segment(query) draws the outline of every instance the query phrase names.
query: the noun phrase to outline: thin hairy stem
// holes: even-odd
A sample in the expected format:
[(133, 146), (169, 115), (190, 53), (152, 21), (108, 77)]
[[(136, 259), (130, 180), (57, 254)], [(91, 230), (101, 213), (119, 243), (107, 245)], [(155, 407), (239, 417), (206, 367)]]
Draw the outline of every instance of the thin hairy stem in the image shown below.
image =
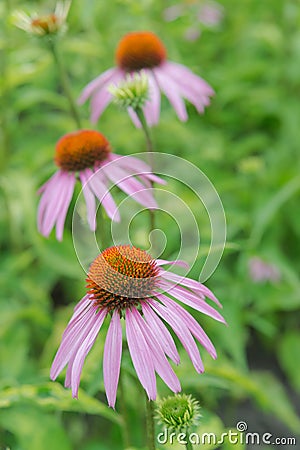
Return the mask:
[(73, 118), (77, 128), (81, 128), (81, 122), (80, 118), (72, 93), (68, 76), (61, 56), (57, 44), (57, 40), (50, 38), (49, 43), (50, 49), (53, 55), (57, 68), (62, 88), (66, 97), (68, 101), (71, 115)]

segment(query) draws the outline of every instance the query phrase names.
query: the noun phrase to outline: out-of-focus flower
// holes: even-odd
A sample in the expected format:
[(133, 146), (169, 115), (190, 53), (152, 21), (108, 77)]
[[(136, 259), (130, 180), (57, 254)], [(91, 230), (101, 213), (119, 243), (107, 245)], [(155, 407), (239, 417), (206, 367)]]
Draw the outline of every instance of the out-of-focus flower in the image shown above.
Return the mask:
[[(172, 336), (166, 324), (172, 329), (185, 348), (197, 372), (201, 373), (205, 370), (194, 337), (207, 350), (212, 357), (216, 359), (216, 351), (212, 343), (196, 320), (177, 301), (189, 306), (223, 323), (224, 317), (205, 301), (205, 296), (221, 306), (219, 302), (210, 290), (200, 283), (189, 278), (183, 277), (162, 268), (165, 264), (175, 264), (170, 261), (154, 259), (146, 252), (137, 248), (127, 245), (107, 248), (91, 264), (87, 279), (88, 292), (75, 308), (74, 313), (63, 335), (61, 344), (53, 362), (51, 370), (51, 379), (55, 379), (67, 364), (65, 387), (71, 387), (73, 397), (77, 397), (83, 364), (96, 339), (105, 318), (111, 319), (105, 342), (103, 360), (103, 370), (104, 384), (109, 405), (115, 407), (122, 352), (122, 320), (125, 320), (126, 337), (131, 358), (137, 375), (149, 398), (154, 401), (157, 393), (155, 371), (174, 393), (181, 390), (180, 383), (167, 358), (179, 365), (179, 355)], [(181, 261), (176, 261), (177, 265), (186, 265)]]
[[(112, 83), (117, 84), (121, 81), (126, 80), (126, 74), (143, 70), (147, 76), (149, 84), (149, 99), (145, 104), (143, 110), (148, 126), (158, 124), (160, 113), (160, 90), (165, 94), (176, 112), (179, 119), (184, 121), (188, 119), (184, 98), (194, 105), (199, 113), (203, 113), (204, 107), (209, 105), (213, 90), (204, 80), (196, 75), (185, 66), (167, 60), (167, 52), (161, 41), (154, 33), (146, 31), (128, 33), (122, 38), (116, 49), (116, 59), (117, 67), (107, 70), (87, 85), (79, 98), (79, 104), (91, 97), (91, 121), (95, 123), (112, 99), (112, 95), (108, 88)], [(135, 112), (130, 107), (128, 111), (135, 125), (140, 126), (139, 120)]]
[(275, 265), (265, 262), (259, 257), (252, 257), (249, 261), (249, 274), (252, 280), (256, 283), (262, 283), (266, 281), (273, 283), (280, 281), (281, 275), (279, 269)]
[(216, 27), (221, 22), (224, 12), (223, 13), (224, 7), (217, 2), (212, 0), (204, 0), (200, 1), (194, 0), (187, 0), (179, 4), (176, 4), (166, 8), (163, 13), (164, 21), (171, 22), (181, 17), (187, 18), (191, 25), (185, 30), (184, 35), (185, 39), (191, 41), (195, 41), (200, 37), (202, 30), (201, 24), (209, 28)]
[(34, 13), (31, 15), (27, 14), (23, 11), (14, 11), (12, 18), (14, 25), (23, 30), (29, 33), (37, 36), (41, 36), (52, 35), (64, 32), (66, 29), (66, 20), (71, 4), (71, 0), (66, 0), (64, 1), (58, 1), (55, 8), (54, 12), (49, 14), (39, 15), (38, 13)]
[(183, 432), (198, 424), (199, 420), (201, 416), (200, 411), (200, 406), (197, 400), (193, 399), (191, 395), (181, 394), (177, 394), (172, 396), (169, 396), (158, 401), (157, 416), (160, 424), (166, 428), (168, 432), (173, 432), (178, 433)]
[[(147, 188), (150, 182), (165, 183), (162, 179), (154, 175), (148, 165), (134, 157), (123, 157), (112, 153), (108, 140), (99, 132), (92, 130), (81, 130), (64, 135), (56, 144), (55, 162), (59, 169), (38, 191), (42, 195), (38, 210), (38, 228), (41, 234), (47, 237), (56, 225), (56, 236), (58, 240), (62, 240), (65, 219), (73, 194), (77, 177), (82, 184), (87, 210), (88, 222), (92, 231), (96, 229), (96, 198), (100, 201), (110, 218), (115, 221), (120, 221), (118, 209), (108, 189), (108, 181), (112, 182), (146, 208), (156, 208), (157, 204), (151, 193)], [(139, 177), (139, 181), (134, 175)]]
[(109, 91), (113, 96), (115, 103), (125, 109), (130, 108), (134, 110), (142, 109), (149, 96), (149, 92), (148, 79), (146, 74), (142, 71), (139, 73), (127, 74), (126, 79), (117, 85), (112, 85), (108, 87)]

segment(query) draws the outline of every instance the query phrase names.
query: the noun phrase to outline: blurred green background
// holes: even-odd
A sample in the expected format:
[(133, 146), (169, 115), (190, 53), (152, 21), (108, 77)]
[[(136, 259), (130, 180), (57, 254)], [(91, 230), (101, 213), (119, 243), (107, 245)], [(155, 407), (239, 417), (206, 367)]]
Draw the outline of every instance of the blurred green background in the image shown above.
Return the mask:
[[(249, 431), (271, 433), (275, 436), (296, 436), (300, 429), (300, 336), (299, 332), (300, 280), (299, 174), (300, 106), (300, 2), (296, 0), (224, 0), (215, 5), (221, 16), (218, 24), (203, 23), (197, 18), (204, 1), (117, 0), (110, 2), (91, 0), (74, 0), (68, 18), (69, 28), (60, 43), (75, 98), (90, 80), (114, 64), (114, 51), (117, 41), (128, 31), (148, 29), (158, 34), (167, 47), (169, 59), (186, 65), (212, 85), (217, 93), (203, 116), (199, 116), (192, 106), (188, 105), (189, 119), (187, 123), (180, 123), (167, 101), (163, 100), (160, 124), (151, 131), (157, 150), (180, 156), (194, 163), (210, 178), (221, 198), (226, 212), (228, 239), (223, 258), (207, 284), (224, 304), (223, 312), (229, 326), (225, 327), (193, 312), (216, 345), (218, 358), (215, 362), (203, 353), (206, 372), (198, 376), (180, 345), (181, 364), (176, 370), (185, 392), (193, 394), (201, 403), (203, 416), (198, 432), (210, 431), (220, 434), (242, 420), (247, 421)], [(83, 370), (79, 400), (72, 400), (70, 391), (63, 389), (63, 375), (55, 382), (49, 382), (49, 369), (64, 328), (76, 303), (85, 293), (85, 275), (76, 257), (71, 236), (71, 208), (62, 244), (56, 241), (53, 233), (48, 240), (38, 235), (36, 227), (37, 189), (55, 170), (53, 159), (54, 145), (58, 138), (74, 128), (51, 55), (43, 41), (29, 35), (11, 25), (11, 13), (16, 9), (45, 12), (53, 10), (54, 2), (0, 0), (1, 106), (0, 241), (1, 249), (0, 272), (0, 449), (24, 450), (57, 449), (93, 450), (122, 449), (122, 420), (119, 401), (115, 412), (107, 408), (103, 385), (101, 362), (105, 331), (101, 332)], [(111, 142), (116, 152), (124, 155), (143, 151), (145, 145), (142, 133), (133, 126), (127, 114), (110, 105), (95, 128), (103, 132)], [(141, 449), (145, 445), (143, 404), (139, 399), (142, 393), (134, 378), (131, 364), (125, 359), (122, 368), (126, 408), (131, 426), (129, 430), (134, 448)], [(178, 232), (165, 215), (160, 215), (158, 224), (167, 233), (168, 243), (164, 256), (171, 257), (176, 251)], [(209, 225), (198, 213), (204, 248), (190, 274), (196, 278), (208, 245)], [(192, 194), (176, 183), (170, 187), (197, 213), (198, 206)], [(250, 445), (203, 445), (205, 449), (258, 448)], [(80, 110), (85, 127), (89, 127), (89, 105), (85, 104)], [(180, 5), (178, 17), (169, 17), (166, 7)], [(146, 226), (143, 217), (132, 233), (138, 244), (140, 228)], [(161, 397), (170, 393), (162, 382), (158, 387)]]

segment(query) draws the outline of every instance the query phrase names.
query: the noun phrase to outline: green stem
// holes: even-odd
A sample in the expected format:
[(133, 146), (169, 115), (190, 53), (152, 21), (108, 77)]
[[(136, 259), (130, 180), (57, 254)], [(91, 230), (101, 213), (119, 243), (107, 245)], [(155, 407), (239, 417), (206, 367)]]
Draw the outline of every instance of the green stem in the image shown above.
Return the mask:
[(81, 128), (81, 122), (80, 118), (72, 93), (67, 73), (58, 49), (57, 44), (55, 40), (50, 38), (49, 43), (50, 49), (53, 55), (57, 68), (60, 79), (61, 84), (65, 95), (69, 103), (70, 112), (76, 124), (76, 128)]
[(154, 402), (150, 400), (146, 397), (146, 418), (147, 438), (147, 442), (148, 450), (155, 450), (156, 446), (155, 445), (155, 437), (154, 416)]
[(190, 434), (188, 428), (186, 431), (186, 441), (187, 443), (185, 444), (186, 450), (193, 450), (193, 448), (192, 444), (190, 440)]
[[(154, 149), (151, 137), (149, 128), (146, 121), (144, 114), (141, 108), (137, 108), (135, 111), (141, 123), (144, 134), (145, 135), (148, 160), (151, 169), (153, 172), (154, 166), (154, 158), (153, 160)], [(155, 228), (155, 214), (154, 210), (150, 209), (149, 212), (150, 217), (149, 218), (150, 232), (154, 230)], [(151, 185), (153, 188), (153, 184), (151, 181)]]
[(137, 108), (135, 111), (141, 123), (143, 131), (145, 135), (147, 150), (149, 160), (149, 164), (151, 168), (152, 171), (153, 169), (154, 162), (153, 159), (153, 155), (154, 149), (151, 137), (149, 128), (146, 121), (143, 111), (141, 108)]

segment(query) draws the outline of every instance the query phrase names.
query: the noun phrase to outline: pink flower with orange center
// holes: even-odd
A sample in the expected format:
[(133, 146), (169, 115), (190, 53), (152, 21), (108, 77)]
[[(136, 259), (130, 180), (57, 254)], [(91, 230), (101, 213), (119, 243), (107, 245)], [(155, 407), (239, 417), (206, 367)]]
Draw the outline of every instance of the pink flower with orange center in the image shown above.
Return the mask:
[(157, 204), (149, 188), (150, 182), (165, 183), (162, 179), (154, 175), (148, 165), (134, 157), (124, 157), (112, 153), (110, 144), (103, 134), (93, 130), (80, 130), (65, 135), (56, 143), (55, 162), (59, 169), (39, 190), (41, 197), (38, 210), (38, 229), (41, 234), (47, 237), (56, 225), (56, 239), (62, 240), (64, 225), (67, 213), (73, 194), (76, 181), (78, 178), (82, 185), (87, 208), (88, 223), (93, 232), (96, 228), (96, 197), (103, 206), (108, 216), (115, 221), (120, 221), (118, 209), (108, 187), (110, 181), (138, 202), (147, 208), (156, 208)]
[(205, 348), (212, 357), (216, 359), (216, 351), (212, 343), (200, 325), (177, 301), (189, 306), (220, 322), (225, 322), (220, 313), (207, 303), (205, 297), (209, 298), (219, 306), (221, 305), (212, 292), (201, 283), (163, 269), (163, 265), (172, 264), (185, 265), (185, 263), (154, 259), (145, 251), (128, 245), (107, 248), (91, 264), (87, 279), (87, 293), (78, 304), (63, 334), (62, 341), (53, 362), (50, 375), (53, 381), (67, 364), (65, 386), (71, 388), (73, 397), (77, 397), (82, 369), (85, 359), (95, 342), (104, 320), (110, 320), (105, 342), (103, 358), (103, 379), (109, 406), (115, 407), (121, 363), (123, 334), (121, 321), (125, 320), (125, 332), (129, 350), (136, 373), (149, 398), (156, 400), (156, 372), (173, 392), (179, 392), (181, 388), (180, 383), (168, 359), (179, 365), (180, 359), (172, 334), (175, 333), (187, 352), (197, 372), (204, 372), (204, 367), (195, 339)]
[[(188, 119), (184, 98), (195, 106), (199, 113), (203, 113), (204, 107), (209, 105), (211, 97), (214, 93), (213, 89), (203, 80), (183, 65), (167, 60), (167, 51), (158, 37), (152, 32), (144, 31), (142, 32), (131, 32), (124, 36), (119, 43), (116, 50), (116, 61), (117, 67), (109, 69), (88, 84), (83, 91), (79, 99), (80, 104), (91, 98), (91, 121), (96, 122), (112, 99), (112, 95), (108, 88), (112, 83), (117, 84), (126, 79), (126, 75), (143, 70), (147, 75), (149, 83), (149, 99), (143, 109), (149, 127), (159, 122), (161, 91), (165, 94), (173, 107), (178, 117), (182, 122)], [(140, 126), (139, 120), (135, 112), (131, 107), (127, 109), (135, 125)]]

